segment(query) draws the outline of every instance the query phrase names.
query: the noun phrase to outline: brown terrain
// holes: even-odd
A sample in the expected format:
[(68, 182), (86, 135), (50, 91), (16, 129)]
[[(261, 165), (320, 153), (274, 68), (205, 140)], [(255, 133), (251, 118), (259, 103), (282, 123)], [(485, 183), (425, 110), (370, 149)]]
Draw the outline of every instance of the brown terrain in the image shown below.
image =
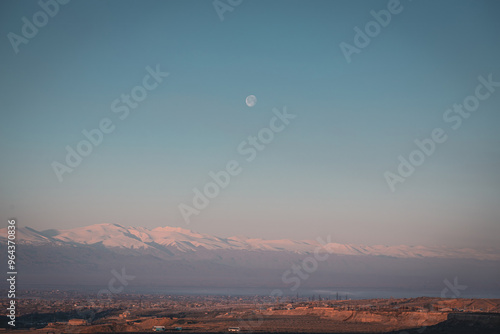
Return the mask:
[(257, 304), (235, 302), (219, 307), (204, 307), (200, 304), (164, 308), (160, 307), (139, 307), (110, 311), (107, 315), (81, 326), (75, 318), (69, 322), (60, 322), (50, 323), (42, 328), (15, 332), (52, 333), (108, 333), (112, 332), (135, 333), (153, 332), (153, 326), (165, 326), (165, 332), (178, 331), (193, 333), (216, 332), (228, 332), (229, 327), (239, 327), (241, 332), (270, 333), (402, 333), (500, 333), (500, 299), (449, 299), (422, 297), (405, 299), (332, 300)]

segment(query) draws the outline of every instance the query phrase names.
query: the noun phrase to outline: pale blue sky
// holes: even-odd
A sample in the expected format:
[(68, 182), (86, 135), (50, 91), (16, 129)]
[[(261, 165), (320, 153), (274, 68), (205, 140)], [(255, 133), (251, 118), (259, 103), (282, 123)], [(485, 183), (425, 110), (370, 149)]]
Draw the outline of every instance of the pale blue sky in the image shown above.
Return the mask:
[[(66, 228), (107, 222), (138, 226), (180, 226), (221, 236), (240, 235), (269, 238), (314, 238), (331, 234), (334, 241), (367, 244), (496, 245), (500, 234), (500, 144), (499, 125), (500, 89), (480, 105), (479, 109), (454, 132), (442, 119), (445, 110), (474, 92), (478, 76), (491, 74), (500, 82), (499, 5), (497, 1), (400, 1), (404, 9), (348, 64), (339, 48), (341, 42), (353, 43), (355, 26), (363, 27), (372, 18), (369, 11), (385, 9), (388, 1), (245, 1), (220, 20), (210, 1), (74, 1), (60, 7), (59, 11), (16, 55), (7, 37), (8, 32), (21, 33), (23, 15), (30, 19), (40, 8), (36, 1), (1, 1), (0, 6), (0, 90), (1, 94), (0, 151), (0, 220), (15, 216), (20, 224), (38, 229)], [(208, 172), (221, 169), (230, 160), (242, 161), (243, 172), (186, 227), (177, 205), (191, 202), (194, 187), (202, 187), (209, 179)], [(445, 129), (449, 137), (395, 193), (391, 192), (382, 175), (387, 170), (396, 171), (398, 155), (407, 156), (415, 147), (413, 140), (425, 138), (436, 126)], [(50, 167), (53, 161), (64, 162), (66, 145), (74, 146), (84, 138), (80, 131), (96, 127), (107, 116), (117, 127), (61, 184)], [(238, 144), (268, 124), (274, 108), (285, 107), (298, 117), (250, 164), (235, 151)], [(122, 122), (110, 109), (111, 102), (142, 82), (147, 66), (157, 66), (171, 74)], [(249, 109), (244, 103), (246, 95), (257, 95), (257, 105)]]

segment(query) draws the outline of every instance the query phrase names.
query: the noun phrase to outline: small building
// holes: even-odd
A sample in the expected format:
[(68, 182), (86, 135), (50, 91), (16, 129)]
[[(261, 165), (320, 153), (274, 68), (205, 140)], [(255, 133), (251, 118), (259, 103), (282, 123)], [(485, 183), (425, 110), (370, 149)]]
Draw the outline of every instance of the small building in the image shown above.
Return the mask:
[(231, 332), (239, 332), (240, 330), (240, 328), (238, 327), (232, 327), (228, 328), (228, 331)]

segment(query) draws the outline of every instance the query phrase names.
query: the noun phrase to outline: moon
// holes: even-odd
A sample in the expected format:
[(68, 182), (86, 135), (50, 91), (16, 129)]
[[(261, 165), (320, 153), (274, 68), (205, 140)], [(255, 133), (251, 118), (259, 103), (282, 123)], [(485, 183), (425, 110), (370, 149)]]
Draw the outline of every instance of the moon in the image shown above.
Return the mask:
[(252, 95), (250, 95), (246, 97), (246, 105), (249, 107), (253, 107), (257, 103), (257, 99), (256, 96)]

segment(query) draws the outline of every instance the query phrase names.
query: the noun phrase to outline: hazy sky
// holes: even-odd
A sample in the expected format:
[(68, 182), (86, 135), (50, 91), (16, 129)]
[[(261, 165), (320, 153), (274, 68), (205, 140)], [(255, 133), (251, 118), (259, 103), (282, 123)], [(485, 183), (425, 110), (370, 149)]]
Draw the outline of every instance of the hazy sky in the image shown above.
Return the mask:
[[(19, 45), (17, 55), (7, 34), (12, 33), (22, 36), (23, 16), (31, 22), (41, 7), (36, 1), (1, 1), (0, 6), (0, 85), (1, 103), (0, 142), (0, 219), (5, 226), (9, 217), (16, 217), (21, 225), (41, 230), (51, 228), (61, 229), (100, 223), (116, 223), (135, 226), (179, 226), (220, 236), (243, 235), (252, 237), (310, 239), (331, 234), (333, 241), (348, 243), (494, 246), (500, 237), (500, 86), (455, 130), (442, 118), (445, 111), (475, 93), (479, 75), (500, 82), (500, 4), (496, 1), (401, 1), (399, 14), (393, 14), (391, 21), (347, 62), (338, 44), (344, 42), (354, 46), (355, 29), (375, 20), (369, 12), (387, 9), (388, 1), (244, 1), (219, 17), (211, 1), (73, 1), (61, 7), (35, 35)], [(187, 226), (179, 212), (179, 204), (192, 205), (194, 187), (201, 189), (210, 180), (209, 172), (222, 170), (231, 159), (239, 162), (242, 170)], [(407, 159), (416, 146), (413, 140), (429, 138), (434, 128), (442, 128), (448, 137), (393, 193), (384, 178), (385, 171), (397, 172), (399, 154)], [(65, 173), (60, 183), (51, 164), (55, 161), (65, 164), (67, 144), (74, 149), (85, 138), (81, 130), (92, 130), (108, 117), (115, 127), (71, 173)], [(296, 117), (250, 162), (236, 148), (249, 136), (256, 136), (284, 106)], [(111, 108), (112, 103), (142, 83), (148, 68), (156, 69), (169, 73), (123, 121)], [(256, 95), (258, 102), (252, 109), (245, 105), (246, 95)]]

